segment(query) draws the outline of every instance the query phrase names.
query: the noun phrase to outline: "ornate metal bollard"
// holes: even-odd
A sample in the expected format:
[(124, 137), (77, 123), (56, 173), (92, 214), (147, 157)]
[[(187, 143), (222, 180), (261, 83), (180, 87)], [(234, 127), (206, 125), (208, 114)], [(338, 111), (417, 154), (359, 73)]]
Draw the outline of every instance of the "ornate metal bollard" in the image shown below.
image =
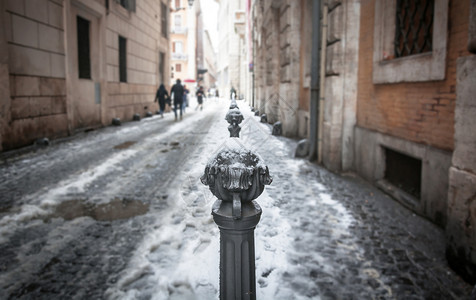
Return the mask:
[(213, 219), (220, 229), (220, 299), (256, 299), (255, 257), (254, 242), (254, 230), (260, 219), (262, 211), (255, 199), (264, 191), (264, 185), (269, 185), (272, 181), (268, 168), (258, 155), (244, 148), (235, 141), (231, 139), (225, 147), (219, 151), (215, 158), (207, 164), (204, 174), (201, 178), (202, 183), (209, 186), (210, 190), (218, 199), (214, 204), (212, 210)]
[(235, 108), (239, 109), (238, 105), (237, 104), (236, 100), (231, 100), (230, 106), (229, 109), (233, 109)]
[(267, 119), (267, 115), (266, 114), (262, 114), (261, 117), (260, 122), (263, 123), (267, 123), (268, 122)]
[(234, 108), (229, 110), (225, 118), (230, 125), (229, 127), (228, 125), (228, 129), (230, 133), (230, 137), (239, 137), (239, 134), (242, 128), (238, 125), (243, 121), (244, 118), (241, 112), (238, 108)]

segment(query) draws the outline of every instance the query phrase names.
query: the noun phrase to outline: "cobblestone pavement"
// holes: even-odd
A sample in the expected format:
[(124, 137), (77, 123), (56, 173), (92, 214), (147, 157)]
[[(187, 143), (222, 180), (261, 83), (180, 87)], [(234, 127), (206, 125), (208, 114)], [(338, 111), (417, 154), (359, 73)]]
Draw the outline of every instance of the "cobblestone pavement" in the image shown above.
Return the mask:
[[(247, 113), (246, 118), (254, 118), (246, 126), (257, 129), (250, 140), (267, 163), (274, 178), (272, 185), (266, 188), (268, 195), (280, 209), (281, 216), (290, 223), (293, 239), (287, 254), (291, 266), (282, 273), (284, 288), (275, 296), (280, 299), (304, 298), (321, 299), (468, 299), (472, 288), (449, 268), (444, 255), (445, 243), (444, 232), (432, 223), (413, 213), (367, 182), (352, 174), (338, 175), (305, 160), (292, 158), (296, 143), (284, 138), (270, 137), (271, 125), (258, 123), (259, 118)], [(265, 286), (269, 271), (257, 275), (258, 283)], [(258, 225), (256, 235), (262, 234)]]
[[(217, 299), (218, 285), (218, 231), (209, 214), (214, 199), (206, 187), (199, 182), (206, 161), (227, 137), (227, 124), (223, 119), (227, 109), (226, 103), (211, 111), (206, 103), (205, 111), (185, 116), (183, 123), (154, 118), (140, 123), (125, 124), (121, 129), (111, 127), (76, 137), (35, 153), (20, 151), (20, 155), (6, 155), (0, 167), (0, 254), (0, 298), (41, 299)], [(463, 281), (448, 267), (444, 255), (444, 232), (431, 223), (407, 210), (378, 189), (354, 175), (336, 175), (313, 163), (292, 157), (297, 141), (288, 138), (271, 136), (271, 125), (260, 123), (243, 101), (238, 102), (245, 117), (240, 142), (258, 152), (266, 162), (274, 179), (257, 200), (263, 209), (262, 218), (256, 229), (256, 271), (258, 299), (468, 299), (472, 287)]]

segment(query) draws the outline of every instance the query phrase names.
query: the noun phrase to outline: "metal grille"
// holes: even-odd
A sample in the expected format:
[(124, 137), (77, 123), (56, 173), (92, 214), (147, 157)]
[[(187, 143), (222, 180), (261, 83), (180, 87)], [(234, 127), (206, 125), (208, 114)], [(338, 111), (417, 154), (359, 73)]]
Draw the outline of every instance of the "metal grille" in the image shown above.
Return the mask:
[(434, 8), (434, 0), (397, 0), (395, 42), (395, 57), (402, 57), (432, 51), (433, 20)]

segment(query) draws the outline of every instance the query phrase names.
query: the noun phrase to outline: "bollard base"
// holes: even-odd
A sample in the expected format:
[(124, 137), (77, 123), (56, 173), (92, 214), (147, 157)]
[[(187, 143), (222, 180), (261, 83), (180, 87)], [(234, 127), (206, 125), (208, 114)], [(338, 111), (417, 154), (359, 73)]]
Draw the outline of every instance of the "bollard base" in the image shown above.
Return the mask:
[(217, 200), (213, 206), (212, 212), (213, 218), (220, 230), (220, 300), (239, 299), (256, 299), (255, 255), (254, 238), (254, 230), (260, 219), (262, 211), (259, 205), (254, 201), (242, 203), (241, 219), (235, 219), (233, 216), (233, 202), (228, 202)]

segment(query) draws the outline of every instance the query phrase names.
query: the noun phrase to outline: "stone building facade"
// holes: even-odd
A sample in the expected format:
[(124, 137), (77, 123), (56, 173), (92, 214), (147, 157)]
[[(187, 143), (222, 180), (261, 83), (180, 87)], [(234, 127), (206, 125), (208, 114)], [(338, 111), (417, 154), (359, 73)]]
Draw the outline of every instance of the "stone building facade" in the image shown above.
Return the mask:
[(216, 52), (211, 41), (209, 32), (206, 30), (204, 31), (203, 48), (203, 55), (204, 67), (207, 71), (203, 76), (203, 85), (206, 90), (209, 88), (215, 88), (217, 79), (216, 70)]
[(243, 40), (235, 29), (235, 22), (240, 23), (245, 10), (245, 0), (219, 0), (218, 25), (218, 45), (217, 70), (218, 84), (220, 95), (224, 97), (229, 97), (231, 88), (234, 87), (237, 92), (238, 96), (244, 94), (244, 85), (241, 81), (242, 77), (240, 72), (242, 72), (243, 54), (242, 56), (244, 45)]
[[(469, 21), (469, 26), (463, 28), (468, 30), (467, 40), (468, 50), (471, 54), (466, 56), (467, 52), (463, 51), (464, 55), (456, 59), (456, 93), (454, 115), (454, 147), (449, 174), (449, 183), (446, 232), (447, 238), (447, 257), (453, 267), (468, 280), (474, 283), (476, 278), (476, 196), (476, 96), (476, 0), (471, 0), (469, 11), (466, 5), (461, 9), (470, 12)], [(462, 37), (466, 38), (463, 31)]]
[[(451, 1), (447, 0), (421, 1), (421, 6), (397, 7), (396, 0), (378, 0), (278, 1), (254, 0), (252, 4), (254, 76), (255, 107), (268, 114), (268, 122), (282, 121), (284, 134), (291, 136), (309, 137), (311, 129), (309, 119), (319, 117), (310, 115), (311, 74), (318, 71), (310, 69), (312, 57), (312, 6), (320, 2), (321, 33), (326, 43), (321, 43), (320, 98), (322, 103), (323, 119), (315, 125), (322, 130), (322, 137), (315, 142), (323, 165), (334, 172), (354, 172), (383, 189), (404, 205), (445, 229), (448, 237), (448, 258), (451, 265), (472, 282), (476, 282), (476, 215), (474, 205), (476, 190), (475, 166), (476, 148), (474, 99), (476, 82), (475, 72), (476, 28), (474, 0)], [(413, 46), (401, 28), (422, 28)], [(416, 18), (411, 21), (412, 9), (416, 12)]]
[(193, 25), (195, 18), (193, 11), (189, 6), (186, 0), (175, 0), (171, 2), (170, 31), (171, 65), (170, 68), (170, 84), (173, 85), (176, 81), (176, 79), (191, 79), (195, 80), (192, 69), (189, 72), (189, 67), (191, 68), (195, 65), (190, 63), (190, 61), (194, 61), (195, 53), (193, 45), (189, 45), (189, 39), (193, 44), (194, 36), (190, 37), (189, 35), (194, 35), (194, 27)]
[(0, 0), (1, 23), (0, 34), (1, 77), (0, 96), (0, 143), (3, 151), (31, 144), (35, 139), (44, 137), (53, 138), (66, 136), (82, 130), (86, 130), (108, 125), (115, 116), (124, 121), (131, 120), (135, 113), (143, 114), (149, 110), (158, 109), (153, 101), (158, 83), (169, 78), (169, 56), (168, 37), (169, 4), (167, 0), (159, 1), (145, 0), (141, 1), (97, 0)]
[(302, 64), (303, 59), (301, 55), (303, 28), (302, 30), (303, 21), (301, 17), (304, 13), (303, 9), (307, 1), (300, 1), (282, 0), (278, 1), (262, 0), (253, 1), (251, 13), (253, 20), (254, 81), (254, 94), (255, 108), (266, 114), (269, 122), (273, 123), (280, 120), (283, 124), (283, 134), (287, 136), (296, 136), (298, 132), (298, 120), (300, 105), (299, 99), (304, 97), (301, 87), (306, 86), (305, 82), (308, 78), (302, 78), (302, 73), (310, 73), (304, 70), (311, 68)]

